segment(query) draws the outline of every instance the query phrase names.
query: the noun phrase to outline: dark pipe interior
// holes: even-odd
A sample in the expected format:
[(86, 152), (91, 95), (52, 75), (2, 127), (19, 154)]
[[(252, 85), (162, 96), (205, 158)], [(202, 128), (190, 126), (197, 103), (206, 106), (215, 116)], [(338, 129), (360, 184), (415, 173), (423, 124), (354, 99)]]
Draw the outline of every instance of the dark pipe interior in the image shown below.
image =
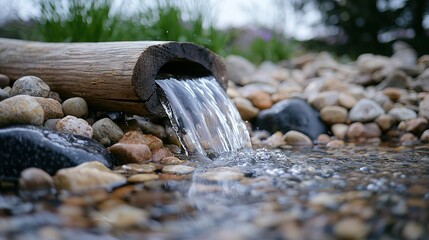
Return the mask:
[(213, 75), (210, 71), (200, 64), (192, 61), (178, 59), (176, 60), (170, 61), (163, 65), (160, 69), (157, 74), (156, 79), (164, 79), (173, 77), (177, 79), (185, 79), (201, 77)]

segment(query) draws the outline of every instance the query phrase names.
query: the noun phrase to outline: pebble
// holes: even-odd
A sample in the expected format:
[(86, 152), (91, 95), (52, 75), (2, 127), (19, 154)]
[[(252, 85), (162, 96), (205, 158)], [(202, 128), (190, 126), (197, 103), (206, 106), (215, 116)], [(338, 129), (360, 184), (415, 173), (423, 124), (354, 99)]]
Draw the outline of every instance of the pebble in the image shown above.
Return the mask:
[(174, 165), (183, 164), (181, 163), (185, 162), (173, 156), (168, 156), (170, 157), (166, 157), (160, 160), (160, 163), (164, 165)]
[(347, 114), (348, 112), (346, 108), (338, 106), (324, 106), (320, 111), (320, 116), (323, 121), (328, 124), (333, 125), (331, 124), (341, 123), (345, 123), (347, 118)]
[(333, 140), (329, 142), (325, 145), (329, 148), (338, 148), (343, 147), (345, 146), (345, 142), (342, 140)]
[(60, 103), (62, 103), (62, 100), (59, 94), (59, 93), (52, 91), (50, 91), (48, 98), (54, 99), (55, 100), (59, 102)]
[(149, 147), (145, 144), (131, 144), (121, 143), (117, 143), (108, 148), (108, 149), (122, 164), (131, 163), (144, 163), (149, 162), (152, 158), (152, 152), (151, 152)]
[(47, 98), (49, 95), (50, 90), (49, 86), (45, 83), (44, 84), (43, 80), (37, 77), (33, 76), (25, 76), (16, 80), (13, 85), (10, 94), (11, 96), (22, 95), (27, 95), (37, 97), (42, 97)]
[(429, 129), (427, 130), (425, 130), (422, 134), (420, 138), (421, 141), (425, 143), (429, 143)]
[(262, 110), (253, 123), (254, 128), (260, 130), (266, 130), (273, 134), (278, 131), (285, 133), (291, 130), (299, 131), (310, 137), (312, 139), (316, 139), (319, 135), (327, 132), (326, 126), (319, 117), (319, 113), (304, 100), (300, 99), (285, 99), (273, 105), (270, 109)]
[(368, 123), (364, 124), (364, 133), (363, 137), (368, 138), (377, 138), (381, 136), (381, 131), (379, 127), (376, 123)]
[(391, 128), (394, 124), (396, 122), (394, 117), (391, 115), (385, 114), (383, 114), (381, 115), (375, 119), (375, 121), (381, 129), (381, 130), (385, 131)]
[(19, 180), (19, 184), (20, 190), (25, 190), (32, 191), (44, 189), (49, 189), (53, 187), (54, 186), (52, 177), (47, 173), (43, 170), (38, 168), (28, 168), (21, 172), (21, 174)]
[(107, 118), (102, 118), (94, 123), (92, 126), (93, 130), (93, 138), (98, 141), (101, 141), (101, 139), (106, 138), (109, 140), (109, 143), (113, 144), (118, 142), (123, 136), (124, 134), (120, 127), (114, 122), (111, 119)]
[(247, 77), (252, 75), (256, 70), (256, 67), (249, 61), (245, 58), (240, 56), (233, 55), (229, 55), (231, 56), (226, 57), (225, 62), (227, 72), (228, 80), (240, 85), (243, 85), (247, 83), (246, 80)]
[(61, 119), (59, 118), (57, 119), (47, 119), (43, 125), (46, 128), (51, 130), (55, 130), (56, 129), (56, 125)]
[(122, 169), (126, 170), (126, 172), (131, 174), (140, 173), (152, 173), (156, 170), (156, 166), (153, 164), (136, 164), (132, 163), (132, 164), (123, 165), (122, 168)]
[(415, 118), (400, 122), (399, 126), (398, 124), (398, 129), (402, 131), (410, 132), (416, 135), (417, 136), (419, 136), (428, 128), (429, 124), (427, 119), (426, 118), (418, 117), (419, 118)]
[(99, 228), (104, 229), (108, 229), (112, 228), (117, 229), (125, 229), (137, 226), (142, 225), (148, 221), (149, 215), (147, 212), (142, 209), (124, 204), (99, 212), (93, 214), (92, 218)]
[(425, 97), (419, 104), (419, 116), (424, 117), (427, 119), (429, 119), (429, 96)]
[(10, 85), (10, 80), (8, 76), (1, 74), (0, 75), (0, 88), (4, 88)]
[(233, 99), (233, 101), (237, 109), (240, 114), (241, 118), (245, 121), (251, 120), (255, 118), (258, 114), (260, 110), (258, 108), (254, 107), (251, 101), (247, 99), (240, 97), (236, 97), (238, 98)]
[(87, 116), (88, 114), (88, 106), (86, 102), (83, 98), (79, 97), (75, 97), (65, 100), (62, 104), (63, 111), (65, 115), (70, 115), (78, 118), (82, 118)]
[(53, 99), (49, 98), (35, 97), (35, 100), (40, 104), (43, 109), (44, 113), (44, 116), (45, 120), (58, 118), (62, 118), (65, 116), (64, 115), (61, 104), (57, 101)]
[(420, 223), (412, 221), (408, 222), (407, 222), (402, 231), (402, 235), (405, 239), (414, 240), (420, 239), (422, 237), (424, 230)]
[(62, 168), (72, 167), (85, 162), (96, 160), (108, 167), (112, 167), (115, 160), (111, 156), (104, 147), (94, 140), (76, 135), (61, 133), (32, 126), (19, 126), (0, 129), (0, 160), (0, 178), (17, 178), (24, 169), (33, 167), (42, 169), (52, 175)]
[(365, 127), (362, 123), (358, 122), (354, 123), (352, 123), (349, 127), (347, 131), (346, 135), (349, 140), (353, 140), (353, 141), (357, 140), (362, 137), (364, 136), (365, 132)]
[(241, 181), (244, 177), (244, 173), (239, 170), (233, 168), (225, 167), (218, 167), (220, 168), (216, 168), (210, 169), (206, 172), (198, 174), (198, 177), (206, 181), (213, 182), (237, 181)]
[(128, 182), (131, 183), (141, 183), (149, 181), (158, 180), (159, 178), (160, 177), (156, 174), (136, 174), (134, 175), (133, 175), (128, 178)]
[(88, 190), (98, 188), (102, 188), (109, 187), (113, 185), (120, 185), (126, 183), (126, 178), (122, 176), (109, 171), (101, 170), (99, 168), (92, 165), (83, 165), (70, 168), (65, 168), (58, 171), (53, 177), (55, 186), (56, 188), (61, 190), (78, 191)]
[(396, 102), (399, 100), (402, 94), (402, 93), (401, 89), (392, 87), (388, 87), (390, 88), (386, 88), (383, 90), (383, 94), (387, 96), (391, 101)]
[(347, 109), (351, 109), (356, 103), (357, 101), (352, 95), (344, 93), (340, 93), (338, 100), (338, 104), (343, 107)]
[(393, 87), (401, 89), (407, 89), (408, 87), (408, 82), (407, 84), (408, 78), (408, 76), (403, 71), (399, 70), (395, 70), (388, 74), (386, 78), (379, 84), (376, 87), (376, 89), (381, 90)]
[(0, 102), (0, 127), (2, 127), (14, 124), (29, 124), (39, 126), (43, 125), (44, 119), (44, 112), (42, 106), (37, 102), (35, 98), (30, 96), (24, 95), (18, 95), (4, 100)]
[(417, 117), (417, 115), (413, 110), (403, 107), (394, 107), (396, 108), (392, 108), (388, 113), (390, 115), (398, 122), (406, 120), (413, 119)]
[(401, 136), (400, 141), (402, 144), (403, 145), (407, 146), (414, 145), (418, 142), (418, 138), (414, 135), (411, 133), (406, 133)]
[(164, 173), (171, 174), (177, 174), (179, 175), (188, 174), (192, 173), (195, 169), (194, 167), (183, 165), (167, 165), (162, 168), (162, 172)]
[(2, 101), (10, 97), (9, 94), (10, 93), (8, 93), (3, 89), (0, 88), (0, 101)]
[(344, 140), (347, 134), (347, 129), (348, 131), (349, 126), (345, 124), (333, 124), (331, 128), (333, 134), (336, 138), (340, 140)]
[(312, 146), (312, 142), (310, 138), (304, 134), (300, 132), (292, 130), (290, 131), (288, 131), (284, 136), (284, 140), (285, 140), (287, 144), (294, 146)]
[(126, 133), (125, 133), (123, 137), (119, 140), (119, 143), (130, 144), (143, 144), (148, 146), (151, 151), (161, 148), (163, 144), (162, 140), (155, 136), (151, 134), (144, 134), (138, 131), (130, 131)]
[(339, 98), (339, 92), (335, 91), (325, 91), (327, 92), (322, 92), (308, 98), (308, 102), (314, 107), (318, 110), (320, 110), (324, 107), (329, 106), (334, 106), (338, 104)]
[(326, 134), (322, 134), (318, 136), (317, 141), (316, 139), (317, 144), (327, 144), (330, 140), (330, 136)]
[(93, 133), (93, 129), (92, 128), (88, 123), (88, 122), (83, 119), (75, 117), (75, 116), (68, 115), (60, 120), (56, 125), (56, 130), (61, 132), (74, 134), (79, 135), (90, 138), (92, 138)]
[(365, 239), (369, 232), (369, 227), (363, 222), (360, 219), (356, 218), (349, 217), (349, 218), (342, 219), (334, 225), (334, 230), (333, 228), (334, 233), (338, 238), (343, 239)]
[(163, 159), (167, 157), (172, 157), (173, 155), (169, 149), (167, 148), (162, 147), (162, 148), (157, 149), (153, 151), (152, 152), (152, 161), (155, 162), (159, 162)]
[(263, 91), (254, 91), (248, 98), (250, 99), (254, 106), (262, 110), (270, 108), (273, 104), (270, 94), (267, 93)]
[(349, 113), (349, 119), (353, 122), (367, 122), (371, 121), (375, 119), (379, 116), (383, 114), (384, 114), (384, 110), (373, 100), (369, 99), (361, 99), (353, 106)]

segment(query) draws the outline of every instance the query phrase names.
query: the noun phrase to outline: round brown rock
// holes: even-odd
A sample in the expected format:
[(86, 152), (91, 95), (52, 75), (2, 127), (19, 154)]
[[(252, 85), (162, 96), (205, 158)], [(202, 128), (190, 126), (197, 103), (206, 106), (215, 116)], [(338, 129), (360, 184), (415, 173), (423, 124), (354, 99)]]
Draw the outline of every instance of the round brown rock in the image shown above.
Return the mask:
[(70, 98), (64, 101), (62, 104), (63, 111), (65, 115), (71, 115), (80, 118), (84, 117), (88, 115), (88, 107), (86, 102), (83, 98), (79, 97), (72, 97), (74, 98)]
[(159, 179), (159, 176), (156, 174), (136, 174), (134, 175), (133, 175), (128, 178), (128, 182), (133, 183), (138, 183), (150, 181), (157, 180)]
[(250, 120), (254, 118), (258, 115), (259, 111), (259, 109), (253, 106), (252, 102), (249, 100), (244, 98), (238, 97), (233, 100), (235, 105), (241, 116), (243, 120)]
[(369, 229), (367, 225), (364, 222), (357, 218), (346, 218), (339, 221), (339, 222), (334, 225), (334, 234), (340, 239), (363, 239), (367, 236)]
[(117, 143), (108, 148), (108, 149), (122, 164), (131, 163), (145, 163), (151, 160), (152, 156), (152, 154), (148, 146), (144, 144), (131, 144)]
[(287, 144), (294, 146), (311, 146), (312, 144), (312, 142), (310, 138), (304, 134), (300, 132), (292, 130), (290, 131), (288, 131), (284, 136), (284, 140), (285, 140)]
[(130, 144), (142, 144), (147, 145), (150, 149), (152, 151), (160, 148), (164, 145), (163, 144), (162, 140), (155, 136), (151, 134), (144, 134), (138, 131), (130, 131), (126, 133), (125, 133), (123, 137), (119, 140), (119, 143)]
[(56, 130), (62, 132), (80, 135), (86, 137), (91, 138), (93, 134), (93, 130), (91, 126), (83, 119), (72, 116), (67, 116), (57, 122), (56, 126)]
[(341, 123), (345, 123), (347, 118), (347, 113), (348, 113), (346, 108), (338, 106), (325, 106), (327, 107), (323, 107), (320, 112), (320, 116), (323, 121), (329, 124)]
[(13, 97), (6, 99), (0, 102), (0, 127), (9, 125), (14, 124), (28, 124), (40, 126), (44, 123), (44, 112), (42, 106), (36, 101), (34, 97), (23, 95), (18, 95)]
[(47, 173), (41, 169), (37, 168), (28, 168), (21, 172), (21, 175), (19, 181), (19, 185), (21, 190), (35, 190), (48, 189), (53, 187), (53, 180), (51, 176)]
[(194, 167), (183, 165), (169, 165), (163, 167), (162, 170), (163, 173), (174, 174), (182, 175), (184, 174), (188, 174), (192, 173), (195, 169)]
[(119, 141), (123, 136), (124, 134), (120, 127), (114, 122), (110, 119), (108, 118), (104, 118), (99, 120), (92, 125), (93, 131), (93, 138), (98, 141), (99, 141), (104, 138), (105, 138), (109, 139), (110, 143), (115, 143)]
[(39, 104), (40, 104), (44, 111), (44, 114), (45, 120), (50, 119), (60, 118), (64, 117), (64, 115), (61, 104), (58, 101), (51, 98), (49, 98), (35, 97), (35, 98)]

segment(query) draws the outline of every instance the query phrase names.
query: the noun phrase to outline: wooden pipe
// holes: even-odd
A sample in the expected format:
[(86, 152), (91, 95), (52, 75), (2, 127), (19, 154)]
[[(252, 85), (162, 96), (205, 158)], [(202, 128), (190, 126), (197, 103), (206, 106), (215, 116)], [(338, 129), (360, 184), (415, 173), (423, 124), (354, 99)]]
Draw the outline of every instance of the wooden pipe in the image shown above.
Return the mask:
[(148, 41), (128, 42), (74, 43), (44, 43), (0, 38), (0, 73), (9, 76), (13, 81), (22, 76), (31, 75), (38, 76), (48, 84), (52, 90), (67, 98), (77, 96), (84, 98), (91, 107), (112, 111), (117, 111), (146, 116), (166, 116), (158, 96), (158, 87), (155, 83), (155, 79), (171, 76), (179, 77), (183, 76), (197, 77), (213, 75), (222, 87), (226, 90), (227, 84), (225, 67), (220, 57), (207, 49), (190, 43)]

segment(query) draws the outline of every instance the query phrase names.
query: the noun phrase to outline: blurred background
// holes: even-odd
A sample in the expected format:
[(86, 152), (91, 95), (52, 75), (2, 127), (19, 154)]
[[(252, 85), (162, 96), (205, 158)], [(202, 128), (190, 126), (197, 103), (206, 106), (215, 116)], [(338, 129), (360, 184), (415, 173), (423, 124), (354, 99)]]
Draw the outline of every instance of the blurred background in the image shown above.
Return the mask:
[(0, 0), (0, 37), (53, 42), (86, 42), (136, 40), (159, 40), (188, 41), (202, 45), (223, 56), (231, 54), (241, 55), (256, 63), (266, 60), (279, 61), (312, 51), (329, 51), (339, 57), (354, 58), (360, 54), (369, 52), (389, 56), (392, 52), (391, 44), (400, 39), (410, 44), (420, 55), (429, 53), (429, 0), (238, 0), (92, 0)]

